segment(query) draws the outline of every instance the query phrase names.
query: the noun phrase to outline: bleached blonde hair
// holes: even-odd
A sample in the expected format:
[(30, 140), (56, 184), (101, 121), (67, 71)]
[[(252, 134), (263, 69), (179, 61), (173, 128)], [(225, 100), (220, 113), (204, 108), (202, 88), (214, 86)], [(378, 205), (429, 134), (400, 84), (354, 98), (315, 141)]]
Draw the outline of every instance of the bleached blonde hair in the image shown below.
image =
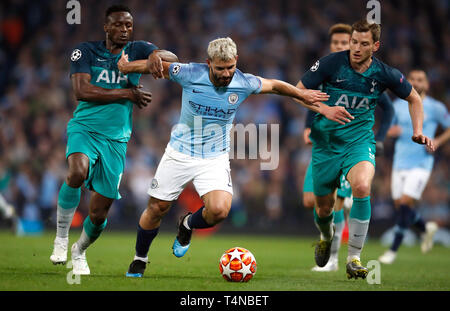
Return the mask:
[(237, 48), (235, 42), (231, 38), (228, 37), (224, 38), (219, 38), (214, 40), (209, 43), (207, 50), (208, 58), (211, 60), (215, 59), (219, 59), (223, 61), (227, 61), (232, 59), (237, 56)]

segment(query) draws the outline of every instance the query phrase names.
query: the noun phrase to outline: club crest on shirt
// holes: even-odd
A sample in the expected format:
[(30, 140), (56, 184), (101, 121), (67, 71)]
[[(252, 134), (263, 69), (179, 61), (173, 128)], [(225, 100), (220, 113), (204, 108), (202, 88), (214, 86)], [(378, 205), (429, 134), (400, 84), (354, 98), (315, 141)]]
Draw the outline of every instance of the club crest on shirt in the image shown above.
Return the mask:
[(153, 178), (151, 184), (151, 189), (156, 189), (158, 187), (158, 183), (157, 179)]
[(71, 55), (71, 59), (72, 61), (76, 61), (81, 58), (82, 54), (82, 53), (79, 49), (75, 49), (75, 51), (74, 49)]
[(229, 95), (228, 100), (231, 105), (232, 105), (237, 103), (239, 99), (238, 94), (234, 93), (233, 93)]
[(309, 69), (313, 72), (314, 72), (319, 68), (320, 62), (321, 61), (317, 60), (314, 65)]

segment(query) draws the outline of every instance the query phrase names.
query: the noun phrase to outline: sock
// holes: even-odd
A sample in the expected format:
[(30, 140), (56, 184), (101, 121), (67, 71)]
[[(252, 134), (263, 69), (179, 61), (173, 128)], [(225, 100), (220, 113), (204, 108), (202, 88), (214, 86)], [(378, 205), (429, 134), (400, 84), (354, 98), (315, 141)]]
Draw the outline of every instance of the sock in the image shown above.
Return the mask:
[[(142, 229), (140, 225), (138, 224), (136, 243), (136, 248), (135, 246), (136, 254), (135, 259), (139, 259), (143, 261), (147, 261), (147, 256), (151, 243), (158, 233), (159, 229), (159, 227), (149, 230)], [(141, 259), (146, 259), (144, 260)]]
[(190, 229), (195, 229), (193, 228), (201, 229), (213, 227), (215, 225), (211, 225), (206, 222), (203, 217), (202, 212), (204, 208), (204, 206), (201, 207), (201, 208), (191, 215), (187, 221), (187, 223)]
[(349, 227), (348, 251), (348, 255), (347, 262), (354, 258), (360, 259), (360, 255), (367, 235), (371, 213), (370, 195), (364, 198), (354, 198), (352, 208), (350, 212), (348, 225)]
[(400, 205), (399, 207), (396, 226), (395, 230), (394, 239), (390, 249), (395, 252), (398, 250), (403, 241), (404, 233), (414, 222), (416, 218), (416, 214), (414, 210), (413, 210), (407, 205)]
[(396, 224), (394, 231), (394, 239), (392, 244), (390, 248), (391, 251), (396, 252), (399, 248), (403, 240), (404, 236), (405, 229), (400, 227), (397, 225)]
[(81, 235), (79, 239), (76, 243), (77, 243), (80, 251), (81, 252), (85, 251), (100, 235), (102, 231), (103, 231), (107, 224), (107, 218), (102, 224), (98, 226), (93, 224), (89, 216), (87, 216), (83, 224), (83, 230)]
[(341, 243), (342, 233), (344, 229), (345, 225), (345, 222), (344, 211), (342, 208), (341, 210), (334, 213), (334, 217), (335, 231), (331, 247), (331, 252), (330, 256), (337, 257), (340, 247)]
[(314, 221), (316, 226), (319, 230), (321, 234), (321, 240), (330, 240), (332, 237), (333, 231), (332, 227), (334, 215), (334, 211), (328, 216), (321, 218), (317, 215), (315, 207), (313, 210), (314, 216)]
[(425, 222), (421, 216), (414, 210), (412, 210), (414, 214), (413, 226), (417, 228), (421, 233), (424, 233), (426, 230)]
[(64, 182), (61, 187), (58, 197), (57, 210), (57, 229), (56, 236), (60, 238), (68, 238), (69, 230), (72, 222), (73, 216), (80, 201), (81, 193), (81, 188), (73, 188), (69, 186)]

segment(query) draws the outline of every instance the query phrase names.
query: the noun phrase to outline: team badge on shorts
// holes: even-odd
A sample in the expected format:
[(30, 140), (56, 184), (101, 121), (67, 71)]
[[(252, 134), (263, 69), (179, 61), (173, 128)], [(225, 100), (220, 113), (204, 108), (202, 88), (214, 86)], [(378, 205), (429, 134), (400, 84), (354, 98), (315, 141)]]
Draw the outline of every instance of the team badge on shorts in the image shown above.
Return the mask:
[(320, 62), (321, 61), (317, 60), (314, 65), (309, 69), (313, 72), (314, 72), (319, 68)]
[(72, 52), (71, 57), (71, 61), (76, 61), (80, 59), (82, 55), (82, 52), (78, 49), (76, 49)]
[(181, 66), (177, 64), (175, 65), (174, 65), (172, 69), (172, 74), (175, 75), (176, 75), (180, 72)]
[(158, 183), (157, 179), (153, 178), (151, 184), (151, 189), (156, 189), (158, 187)]
[(239, 94), (233, 93), (229, 95), (228, 100), (231, 105), (235, 104), (237, 103), (239, 98), (238, 95)]

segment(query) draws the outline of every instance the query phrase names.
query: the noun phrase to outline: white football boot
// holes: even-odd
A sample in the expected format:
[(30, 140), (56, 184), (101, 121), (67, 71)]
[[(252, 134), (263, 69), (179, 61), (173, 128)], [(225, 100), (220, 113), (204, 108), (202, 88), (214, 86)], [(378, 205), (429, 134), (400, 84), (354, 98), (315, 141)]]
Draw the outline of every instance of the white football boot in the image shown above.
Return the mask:
[(85, 251), (81, 252), (80, 251), (77, 243), (72, 244), (71, 253), (71, 257), (72, 261), (73, 273), (75, 275), (89, 275), (90, 271), (89, 267), (87, 263)]
[(422, 253), (426, 253), (430, 251), (432, 249), (433, 245), (433, 239), (434, 235), (438, 229), (438, 227), (437, 223), (433, 222), (427, 222), (425, 226), (426, 227), (426, 231), (422, 234), (422, 238), (421, 249)]
[(380, 256), (378, 260), (382, 263), (385, 264), (391, 264), (395, 261), (397, 254), (397, 253), (389, 249), (384, 254)]
[(316, 265), (316, 266), (311, 269), (311, 271), (318, 272), (326, 272), (337, 271), (338, 269), (338, 258), (334, 256), (330, 256), (330, 258), (327, 263), (324, 267), (320, 267)]
[(50, 259), (54, 265), (59, 264), (66, 264), (67, 258), (67, 252), (69, 239), (68, 238), (64, 238), (56, 237), (54, 241), (54, 246), (53, 251), (50, 257)]

